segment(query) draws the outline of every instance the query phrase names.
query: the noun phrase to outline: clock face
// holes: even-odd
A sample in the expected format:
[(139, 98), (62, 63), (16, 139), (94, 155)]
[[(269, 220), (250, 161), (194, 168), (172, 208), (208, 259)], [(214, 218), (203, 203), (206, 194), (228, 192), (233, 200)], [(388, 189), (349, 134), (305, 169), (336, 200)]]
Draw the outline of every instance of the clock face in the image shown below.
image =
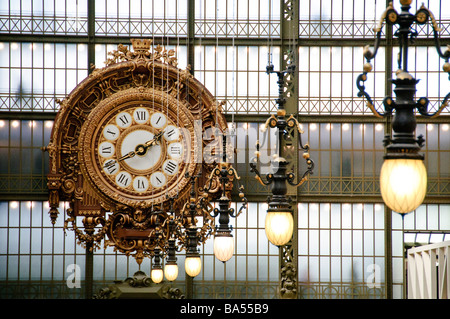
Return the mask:
[(97, 150), (94, 155), (96, 162), (102, 169), (102, 173), (111, 185), (128, 193), (140, 196), (150, 193), (161, 192), (180, 171), (181, 161), (184, 150), (184, 143), (179, 127), (164, 113), (140, 106), (136, 107), (130, 106), (110, 115), (102, 124), (102, 129), (96, 137)]
[(159, 203), (167, 200), (167, 196), (174, 196), (187, 184), (187, 180), (184, 176), (187, 171), (191, 173), (199, 166), (189, 158), (194, 145), (190, 138), (193, 133), (193, 119), (183, 116), (184, 120), (180, 121), (179, 113), (156, 101), (131, 101), (115, 105), (107, 103), (103, 106), (98, 107), (99, 111), (91, 116), (84, 124), (82, 138), (82, 156), (86, 169), (86, 173), (94, 185), (106, 195), (114, 200), (130, 206), (135, 206), (143, 201), (150, 203)]

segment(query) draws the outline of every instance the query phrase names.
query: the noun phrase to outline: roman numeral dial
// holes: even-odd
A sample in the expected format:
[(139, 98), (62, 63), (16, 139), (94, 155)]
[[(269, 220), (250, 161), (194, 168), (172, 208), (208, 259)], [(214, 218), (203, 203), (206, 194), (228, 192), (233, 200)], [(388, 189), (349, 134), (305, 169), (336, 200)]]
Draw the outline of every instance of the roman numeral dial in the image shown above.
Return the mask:
[(157, 113), (152, 114), (151, 118), (151, 122), (150, 120), (152, 126), (157, 129), (161, 129), (165, 127), (167, 123), (167, 118), (164, 114), (160, 112), (155, 112)]
[(146, 124), (149, 118), (149, 111), (145, 108), (136, 108), (133, 113), (133, 117), (135, 122), (139, 124)]
[(198, 174), (205, 169), (203, 155), (210, 129), (216, 128), (223, 130), (226, 126), (226, 121), (215, 99), (199, 81), (193, 79), (189, 71), (177, 68), (175, 60), (151, 56), (160, 50), (156, 47), (154, 53), (150, 50), (142, 54), (130, 51), (111, 62), (106, 68), (98, 69), (81, 84), (79, 89), (72, 90), (73, 99), (65, 101), (70, 109), (61, 107), (62, 116), (55, 125), (52, 144), (58, 143), (50, 172), (57, 179), (63, 171), (72, 184), (65, 182), (58, 191), (70, 191), (77, 199), (83, 197), (82, 203), (92, 211), (134, 213), (139, 209), (146, 214), (156, 208), (165, 212), (170, 198), (175, 198), (176, 209), (187, 199), (191, 185), (191, 174)]
[(184, 178), (184, 171), (189, 164), (185, 164), (184, 157), (191, 151), (187, 148), (185, 133), (178, 123), (182, 122), (178, 117), (175, 121), (175, 112), (170, 113), (164, 109), (159, 109), (144, 103), (137, 105), (126, 105), (111, 111), (104, 121), (100, 123), (97, 135), (92, 137), (96, 142), (93, 152), (104, 180), (108, 182), (111, 187), (119, 196), (129, 196), (135, 199), (149, 200), (146, 198), (164, 198), (168, 190), (179, 186), (180, 181)]

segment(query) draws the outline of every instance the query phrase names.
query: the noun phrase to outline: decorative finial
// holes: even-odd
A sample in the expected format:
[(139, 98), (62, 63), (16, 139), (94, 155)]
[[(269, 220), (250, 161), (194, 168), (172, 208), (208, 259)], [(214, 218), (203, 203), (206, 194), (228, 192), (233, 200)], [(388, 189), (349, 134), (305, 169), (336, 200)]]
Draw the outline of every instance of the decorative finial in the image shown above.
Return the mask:
[(134, 52), (141, 51), (147, 51), (150, 49), (152, 42), (152, 40), (150, 39), (131, 39), (132, 44)]

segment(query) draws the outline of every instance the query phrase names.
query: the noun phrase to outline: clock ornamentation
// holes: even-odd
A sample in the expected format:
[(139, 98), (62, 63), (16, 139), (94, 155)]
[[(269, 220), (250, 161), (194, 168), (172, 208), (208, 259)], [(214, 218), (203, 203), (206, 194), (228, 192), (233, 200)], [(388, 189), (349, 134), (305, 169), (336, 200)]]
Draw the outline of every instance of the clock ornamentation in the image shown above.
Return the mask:
[[(171, 218), (183, 223), (183, 217), (170, 215), (169, 208), (179, 212), (190, 198), (192, 176), (208, 176), (213, 166), (203, 161), (203, 150), (208, 142), (202, 139), (205, 130), (218, 128), (220, 133), (226, 130), (227, 124), (221, 110), (221, 106), (204, 86), (190, 74), (189, 66), (186, 70), (178, 69), (174, 50), (165, 49), (159, 45), (151, 49), (152, 41), (148, 39), (132, 39), (133, 51), (121, 44), (111, 53), (103, 68), (92, 67), (92, 72), (62, 101), (58, 101), (60, 109), (56, 117), (49, 145), (45, 148), (50, 158), (48, 179), (50, 216), (53, 224), (57, 220), (59, 203), (66, 200), (70, 205), (65, 223), (65, 228), (74, 230), (79, 241), (95, 249), (104, 240), (106, 245), (128, 255), (133, 255), (139, 263), (157, 247), (164, 252), (167, 247), (159, 247), (170, 235), (168, 223)], [(83, 217), (83, 227), (76, 226), (77, 217)], [(204, 198), (214, 197), (214, 191)]]

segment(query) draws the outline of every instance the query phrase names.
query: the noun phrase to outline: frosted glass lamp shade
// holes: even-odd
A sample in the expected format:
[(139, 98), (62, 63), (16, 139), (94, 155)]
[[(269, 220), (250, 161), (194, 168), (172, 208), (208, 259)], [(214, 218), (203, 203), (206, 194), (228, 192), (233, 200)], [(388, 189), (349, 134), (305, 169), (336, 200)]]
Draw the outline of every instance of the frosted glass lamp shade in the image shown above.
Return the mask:
[(194, 277), (198, 275), (200, 273), (201, 269), (201, 261), (200, 257), (187, 257), (185, 261), (185, 270), (188, 275), (192, 277)]
[(159, 268), (155, 269), (152, 269), (151, 274), (151, 278), (154, 283), (160, 283), (162, 281), (163, 277), (163, 270)]
[(234, 240), (232, 236), (216, 236), (214, 239), (214, 253), (216, 258), (221, 261), (224, 262), (228, 261), (233, 256), (234, 250)]
[(380, 186), (382, 198), (387, 206), (395, 212), (402, 214), (408, 213), (416, 209), (423, 201), (426, 193), (427, 185), (427, 172), (422, 160), (418, 159), (386, 159), (382, 166), (380, 174)]
[(173, 281), (177, 279), (178, 273), (178, 265), (176, 264), (166, 264), (164, 268), (164, 272), (165, 278), (169, 281)]
[(281, 246), (287, 244), (292, 237), (294, 221), (293, 223), (293, 217), (291, 212), (268, 212), (266, 216), (265, 223), (265, 229), (266, 235), (269, 241), (273, 244), (277, 246)]

